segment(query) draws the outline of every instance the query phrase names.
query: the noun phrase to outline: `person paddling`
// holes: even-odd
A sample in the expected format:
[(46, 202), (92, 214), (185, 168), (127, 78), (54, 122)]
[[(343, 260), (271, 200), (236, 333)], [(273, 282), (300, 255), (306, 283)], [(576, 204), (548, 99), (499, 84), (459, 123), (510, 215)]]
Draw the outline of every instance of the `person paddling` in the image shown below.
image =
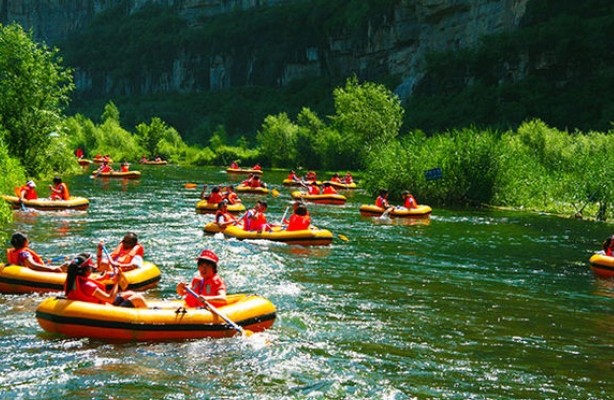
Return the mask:
[(29, 241), (26, 235), (20, 232), (15, 232), (12, 236), (11, 241), (12, 249), (7, 249), (7, 259), (9, 264), (27, 267), (33, 270), (47, 272), (62, 272), (64, 271), (63, 267), (47, 265), (42, 258), (34, 251), (28, 247)]
[[(226, 285), (223, 279), (217, 275), (219, 258), (212, 250), (203, 250), (200, 255), (196, 258), (199, 275), (194, 277), (189, 286), (184, 282), (180, 282), (176, 288), (177, 295), (184, 297), (187, 307), (205, 307), (205, 302), (212, 302), (216, 305), (226, 305)], [(198, 299), (188, 293), (187, 287), (189, 287), (198, 295)]]

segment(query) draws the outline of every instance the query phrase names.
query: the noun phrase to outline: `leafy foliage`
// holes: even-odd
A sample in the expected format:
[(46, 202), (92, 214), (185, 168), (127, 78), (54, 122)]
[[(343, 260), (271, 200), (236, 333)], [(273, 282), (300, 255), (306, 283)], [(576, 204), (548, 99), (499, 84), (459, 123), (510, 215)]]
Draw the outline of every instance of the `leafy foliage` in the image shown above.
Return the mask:
[(49, 171), (48, 154), (46, 150), (51, 144), (50, 133), (58, 131), (61, 126), (63, 109), (68, 103), (68, 97), (73, 88), (71, 71), (61, 66), (62, 59), (58, 57), (58, 50), (48, 48), (33, 41), (31, 32), (27, 34), (17, 23), (6, 26), (0, 26), (0, 109), (1, 123), (4, 128), (3, 134), (10, 153), (19, 159), (29, 175), (35, 176)]

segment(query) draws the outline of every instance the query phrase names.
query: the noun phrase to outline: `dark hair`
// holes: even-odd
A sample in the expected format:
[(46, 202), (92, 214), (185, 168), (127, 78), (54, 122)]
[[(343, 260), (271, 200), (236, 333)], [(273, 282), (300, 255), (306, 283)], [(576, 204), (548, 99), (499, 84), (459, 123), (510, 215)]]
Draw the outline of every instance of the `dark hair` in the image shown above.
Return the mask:
[(86, 276), (87, 267), (82, 267), (86, 262), (92, 258), (91, 253), (81, 253), (72, 260), (68, 267), (65, 286), (65, 295), (67, 296), (71, 291), (76, 290), (76, 280), (77, 276)]
[(217, 207), (218, 209), (222, 209), (222, 208), (224, 205), (228, 205), (228, 202), (226, 200), (222, 200), (224, 201), (219, 202)]
[(386, 189), (380, 189), (379, 194), (380, 192), (380, 196), (382, 196), (388, 193), (388, 190)]
[(268, 203), (266, 201), (262, 200), (258, 200), (257, 203), (261, 205), (265, 208), (268, 208)]
[(409, 195), (410, 193), (410, 192), (406, 190), (402, 192), (402, 196)]
[(212, 261), (205, 259), (198, 259), (197, 261), (197, 265), (199, 266), (203, 264), (207, 264), (211, 266), (216, 274), (217, 274), (217, 264)]
[(136, 233), (132, 232), (128, 232), (124, 237), (122, 240), (122, 244), (126, 242), (135, 244), (138, 243), (138, 237)]
[(295, 211), (296, 214), (299, 215), (303, 216), (307, 215), (307, 209), (304, 204), (299, 204), (301, 205), (298, 205)]
[(28, 239), (27, 236), (20, 232), (17, 232), (12, 235), (11, 241), (11, 245), (16, 249), (20, 249), (24, 247)]
[(58, 184), (62, 183), (62, 179), (58, 176), (56, 176), (55, 178), (54, 176), (53, 182), (54, 184)]
[(212, 193), (217, 192), (221, 191), (220, 190), (219, 186), (214, 186), (211, 191)]
[(612, 242), (613, 238), (614, 237), (609, 237), (602, 243), (602, 247), (603, 251), (607, 251), (607, 250), (610, 246)]

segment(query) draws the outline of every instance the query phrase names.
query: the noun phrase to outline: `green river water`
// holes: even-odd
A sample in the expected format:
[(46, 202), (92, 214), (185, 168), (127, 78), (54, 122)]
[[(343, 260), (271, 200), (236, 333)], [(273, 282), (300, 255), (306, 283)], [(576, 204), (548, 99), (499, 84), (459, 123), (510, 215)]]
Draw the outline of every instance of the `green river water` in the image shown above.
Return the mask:
[[(220, 256), (220, 273), (233, 293), (256, 293), (269, 299), (277, 306), (277, 318), (271, 330), (250, 337), (176, 342), (115, 343), (58, 336), (43, 332), (35, 318), (35, 308), (47, 295), (0, 295), (0, 397), (16, 399), (420, 399), (602, 399), (614, 397), (614, 282), (597, 278), (589, 270), (588, 258), (614, 230), (611, 225), (528, 213), (434, 209), (430, 219), (393, 222), (359, 216), (358, 206), (374, 200), (359, 190), (349, 193), (346, 206), (309, 205), (314, 224), (350, 238), (349, 243), (337, 239), (328, 247), (303, 247), (263, 242), (245, 242), (204, 235), (202, 227), (214, 217), (194, 213), (200, 190), (185, 190), (183, 183), (233, 183), (223, 168), (212, 169), (134, 165), (142, 171), (142, 179), (131, 181), (90, 179), (87, 173), (67, 179), (72, 195), (90, 198), (89, 211), (63, 212), (17, 212), (8, 232), (20, 230), (30, 235), (31, 247), (46, 258), (94, 250), (99, 238), (114, 246), (127, 231), (136, 231), (146, 250), (146, 259), (158, 265), (162, 272), (161, 284), (145, 293), (146, 298), (175, 299), (175, 284), (190, 279), (196, 270), (194, 257), (207, 247)], [(287, 173), (266, 171), (262, 178), (282, 193), (276, 199), (269, 195), (268, 220), (278, 220), (291, 201), (291, 189), (280, 186)], [(250, 207), (259, 197), (243, 195), (243, 202)], [(47, 195), (45, 182), (39, 182), (39, 195)]]

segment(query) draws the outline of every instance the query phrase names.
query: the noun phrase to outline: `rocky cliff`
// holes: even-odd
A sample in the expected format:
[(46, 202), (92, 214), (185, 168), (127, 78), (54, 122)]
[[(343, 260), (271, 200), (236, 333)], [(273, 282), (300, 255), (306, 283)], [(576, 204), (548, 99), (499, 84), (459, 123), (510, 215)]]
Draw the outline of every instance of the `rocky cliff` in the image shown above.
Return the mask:
[[(467, 48), (476, 45), (482, 36), (515, 29), (524, 15), (528, 0), (398, 0), (388, 13), (379, 17), (376, 24), (367, 20), (365, 31), (347, 33), (342, 30), (329, 35), (324, 42), (293, 49), (291, 55), (275, 54), (275, 62), (255, 63), (248, 57), (242, 56), (237, 52), (251, 52), (249, 48), (220, 51), (216, 54), (187, 54), (183, 51), (164, 73), (144, 74), (137, 84), (114, 77), (111, 71), (98, 71), (102, 76), (93, 76), (94, 72), (77, 66), (76, 82), (79, 90), (123, 94), (138, 92), (216, 90), (234, 86), (261, 84), (284, 85), (298, 78), (318, 77), (323, 75), (345, 77), (355, 73), (365, 79), (383, 75), (401, 76), (402, 83), (396, 90), (402, 98), (410, 95), (414, 87), (424, 74), (423, 68), (425, 56), (429, 52)], [(239, 10), (274, 7), (282, 3), (301, 2), (299, 0), (0, 0), (0, 22), (6, 24), (15, 21), (27, 29), (32, 28), (36, 39), (54, 45), (69, 35), (85, 30), (96, 15), (111, 8), (124, 4), (130, 13), (136, 12), (144, 6), (153, 3), (166, 8), (187, 20), (190, 26), (198, 26), (203, 16), (213, 16)], [(194, 73), (194, 60), (207, 58), (207, 62), (198, 66), (208, 69), (208, 73)], [(267, 76), (269, 80), (257, 80), (257, 76)], [(258, 68), (270, 68), (268, 72), (257, 71)], [(96, 82), (106, 82), (97, 87)]]

